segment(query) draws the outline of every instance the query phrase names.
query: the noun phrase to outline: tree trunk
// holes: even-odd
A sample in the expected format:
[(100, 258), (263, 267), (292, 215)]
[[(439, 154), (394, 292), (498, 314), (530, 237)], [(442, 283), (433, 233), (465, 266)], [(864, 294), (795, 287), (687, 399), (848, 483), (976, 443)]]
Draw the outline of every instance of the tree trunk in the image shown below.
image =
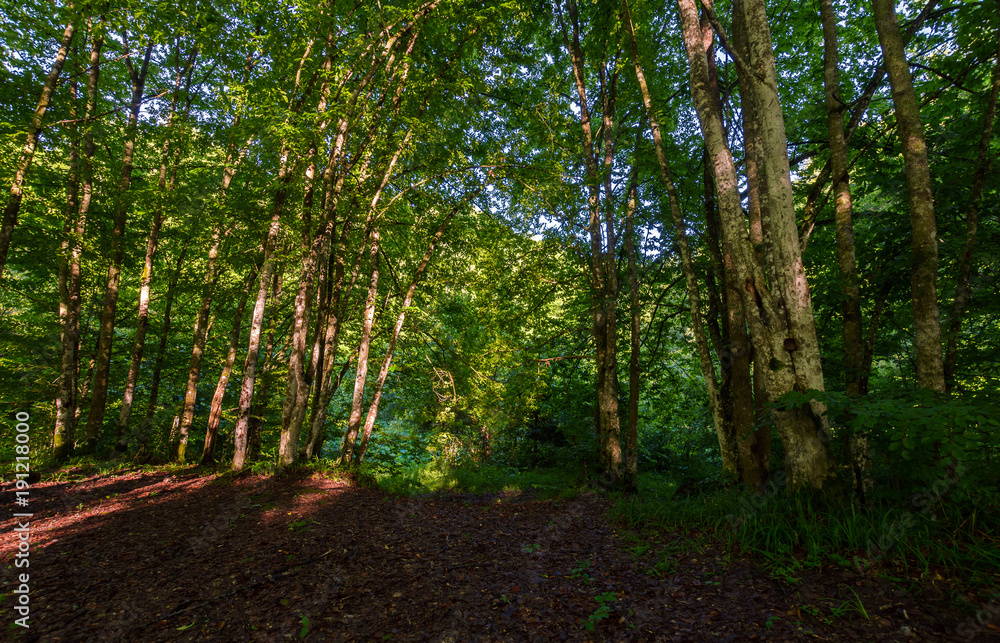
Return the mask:
[(121, 273), (124, 254), (124, 237), (129, 207), (128, 193), (131, 181), (135, 143), (143, 94), (153, 42), (146, 49), (140, 70), (136, 72), (129, 57), (125, 59), (132, 84), (131, 103), (120, 176), (114, 208), (113, 221), (112, 259), (108, 268), (103, 306), (90, 409), (87, 421), (85, 451), (92, 452), (100, 438), (106, 409), (114, 330), (118, 300)]
[[(274, 253), (280, 228), (280, 219), (287, 196), (291, 175), (288, 165), (288, 156), (291, 152), (286, 148), (283, 153), (283, 157), (278, 179), (279, 186), (273, 201), (271, 222), (264, 246), (264, 259), (258, 282), (258, 287), (252, 316), (248, 341), (247, 355), (244, 363), (237, 416), (234, 431), (235, 449), (232, 467), (235, 471), (242, 471), (247, 461), (249, 432), (261, 338), (266, 307), (268, 290), (275, 272), (275, 262)], [(277, 288), (272, 298), (277, 299)]]
[(253, 462), (260, 459), (262, 448), (262, 436), (267, 408), (271, 398), (271, 393), (274, 383), (276, 366), (275, 351), (275, 345), (277, 321), (276, 317), (280, 304), (283, 274), (279, 271), (274, 274), (268, 306), (270, 312), (265, 316), (271, 321), (264, 349), (264, 361), (260, 376), (261, 384), (254, 392), (246, 438), (246, 461)]
[[(76, 421), (77, 389), (77, 378), (79, 366), (79, 340), (80, 304), (82, 279), (80, 262), (86, 217), (80, 210), (81, 173), (90, 174), (91, 157), (81, 161), (77, 125), (72, 125), (72, 133), (70, 174), (68, 178), (66, 219), (60, 269), (60, 296), (61, 356), (59, 386), (56, 403), (56, 418), (53, 435), (53, 458), (58, 464), (66, 460), (71, 450)], [(71, 85), (72, 97), (70, 117), (74, 120), (77, 116), (76, 104), (78, 84), (75, 80)], [(95, 61), (92, 50), (91, 76), (95, 76), (93, 96), (96, 103), (96, 71), (99, 66), (99, 58)], [(87, 111), (89, 120), (92, 94), (88, 83)], [(92, 144), (84, 151), (92, 156), (94, 150)], [(86, 165), (81, 171), (81, 164)]]
[(918, 103), (905, 53), (902, 36), (892, 0), (872, 0), (876, 28), (889, 76), (899, 135), (904, 157), (904, 167), (913, 234), (912, 241), (911, 295), (914, 317), (917, 376), (919, 387), (943, 393), (945, 389), (940, 319), (937, 298), (937, 275), (938, 255), (936, 226), (930, 170)]
[(175, 86), (167, 119), (167, 131), (161, 154), (161, 163), (158, 182), (158, 195), (148, 239), (140, 285), (137, 317), (136, 334), (118, 422), (118, 439), (116, 447), (118, 451), (123, 452), (127, 449), (127, 432), (132, 409), (135, 390), (138, 379), (145, 346), (145, 340), (149, 323), (149, 302), (155, 255), (158, 247), (159, 234), (164, 220), (166, 195), (173, 190), (176, 184), (176, 167), (181, 159), (178, 153), (174, 158), (174, 171), (170, 173), (170, 181), (168, 186), (168, 175), (171, 153), (171, 137), (175, 135), (177, 125), (176, 110), (182, 79), (186, 77), (184, 92), (189, 91), (195, 57), (197, 50), (193, 50), (187, 62), (185, 75), (184, 70), (178, 70)]
[(370, 233), (371, 247), (370, 257), (371, 275), (362, 325), (362, 334), (358, 349), (358, 354), (351, 412), (349, 417), (348, 426), (343, 438), (340, 463), (344, 465), (351, 463), (356, 441), (361, 425), (361, 418), (363, 399), (368, 367), (368, 360), (371, 338), (371, 331), (374, 317), (379, 276), (378, 260), (379, 242), (379, 233), (377, 227)]
[(177, 290), (177, 286), (191, 237), (188, 237), (184, 242), (177, 257), (175, 267), (167, 287), (162, 323), (156, 360), (151, 379), (148, 407), (138, 437), (137, 457), (144, 458), (149, 452), (148, 444), (153, 434), (152, 423), (157, 410), (161, 376), (170, 334), (172, 307)]
[(187, 380), (181, 415), (181, 421), (177, 436), (171, 441), (171, 457), (178, 462), (184, 462), (186, 449), (193, 423), (200, 369), (209, 329), (209, 315), (219, 275), (217, 264), (221, 243), (231, 229), (223, 231), (221, 221), (214, 228), (211, 239), (211, 245), (207, 258), (207, 267), (203, 282), (201, 300), (196, 317), (193, 335), (193, 346), (187, 374)]
[[(761, 196), (765, 182), (759, 171), (758, 152), (760, 147), (757, 128), (753, 118), (754, 110), (748, 74), (738, 74), (742, 115), (741, 121), (744, 137), (744, 161), (747, 184), (747, 219), (750, 243), (757, 261), (761, 265), (765, 265), (764, 253), (769, 253), (770, 242), (764, 230), (762, 209), (765, 201)], [(769, 477), (771, 446), (771, 424), (766, 417), (765, 407), (767, 396), (765, 381), (768, 365), (754, 349), (751, 339), (747, 334), (746, 343), (752, 355), (752, 392), (755, 426), (752, 450), (757, 463), (761, 468), (760, 485), (766, 483)], [(734, 265), (735, 251), (731, 246), (727, 246), (725, 263), (732, 268), (727, 273), (727, 291), (732, 297), (728, 306), (740, 308), (745, 322), (748, 313), (742, 309), (741, 285)], [(733, 7), (733, 44), (740, 56), (749, 57), (746, 29), (740, 0), (735, 0)], [(731, 315), (737, 314), (734, 310)]]
[(638, 420), (641, 366), (640, 361), (640, 328), (642, 312), (640, 305), (636, 261), (634, 220), (636, 207), (636, 185), (637, 173), (634, 167), (629, 192), (625, 236), (625, 245), (628, 264), (630, 295), (630, 344), (628, 412), (625, 436), (625, 463), (624, 482), (626, 489), (634, 493), (638, 490), (637, 451), (638, 453)]
[(946, 386), (950, 392), (954, 384), (958, 342), (961, 326), (961, 317), (971, 297), (970, 276), (972, 255), (976, 245), (979, 206), (981, 202), (988, 165), (989, 151), (1000, 88), (1000, 45), (998, 45), (997, 58), (992, 73), (992, 81), (972, 182), (972, 186), (966, 218), (967, 227), (965, 248), (960, 260), (958, 281), (947, 332), (947, 342), (943, 367)]
[[(845, 386), (848, 395), (857, 396), (861, 394), (861, 380), (864, 361), (864, 346), (862, 334), (862, 321), (854, 242), (853, 215), (843, 118), (847, 106), (841, 97), (838, 62), (837, 20), (832, 0), (820, 0), (820, 11), (824, 37), (824, 77), (834, 199), (837, 252), (842, 298)], [(870, 462), (867, 433), (858, 432), (850, 436), (848, 444), (854, 475), (854, 487), (856, 496), (863, 504), (873, 485), (870, 475)]]
[(2, 278), (13, 230), (16, 224), (23, 197), (23, 189), (27, 174), (33, 159), (40, 134), (45, 114), (49, 105), (70, 48), (76, 29), (75, 22), (71, 19), (65, 28), (55, 60), (47, 76), (22, 149), (20, 158), (10, 190), (0, 231), (0, 280)]
[[(603, 484), (613, 488), (621, 484), (621, 452), (618, 398), (616, 314), (617, 286), (616, 271), (609, 271), (608, 266), (614, 266), (615, 248), (612, 222), (613, 212), (605, 212), (608, 231), (604, 232), (601, 218), (601, 173), (603, 168), (599, 168), (586, 89), (584, 55), (580, 44), (578, 12), (575, 1), (566, 6), (572, 28), (571, 36), (563, 23), (565, 46), (570, 56), (580, 109), (580, 124), (583, 137), (583, 158), (587, 180), (589, 220), (587, 229), (590, 239), (590, 287), (592, 306), (592, 322), (597, 376), (595, 422), (599, 452), (599, 465)], [(610, 137), (609, 124), (613, 125), (615, 102), (614, 80), (610, 89), (605, 80), (606, 61), (602, 61), (600, 75), (604, 130)], [(605, 242), (608, 248), (607, 257), (603, 248)]]
[(229, 347), (217, 385), (212, 399), (202, 457), (200, 462), (201, 466), (206, 466), (215, 462), (215, 453), (218, 431), (221, 419), (224, 398), (235, 360), (239, 345), (241, 325), (249, 294), (251, 285), (257, 272), (256, 266), (247, 280), (234, 317), (230, 338)]
[[(443, 234), (453, 218), (462, 206), (461, 201), (446, 216), (437, 229), (430, 242), (429, 246), (415, 272), (404, 297), (398, 317), (394, 325), (385, 356), (382, 362), (364, 424), (361, 441), (356, 456), (357, 464), (361, 463), (365, 456), (376, 419), (382, 394), (398, 339), (405, 320), (406, 313), (412, 302), (416, 289)], [(486, 186), (493, 176), (491, 171), (486, 182), (473, 194), (463, 201), (470, 200), (480, 193)]]
[[(723, 239), (734, 250), (734, 264), (756, 352), (767, 364), (767, 390), (770, 401), (791, 390), (823, 389), (814, 328), (811, 324), (811, 306), (800, 257), (796, 260), (798, 240), (790, 203), (774, 203), (790, 194), (786, 155), (784, 161), (786, 190), (768, 184), (772, 224), (772, 263), (782, 272), (772, 278), (779, 290), (776, 298), (767, 288), (764, 273), (750, 244), (742, 211), (735, 167), (724, 133), (716, 99), (711, 93), (707, 59), (695, 0), (678, 0), (683, 34), (690, 65), (692, 94), (713, 166), (719, 202)], [(831, 472), (820, 408), (802, 408), (773, 411), (773, 415), (785, 446), (791, 488), (806, 486), (819, 488)], [(755, 93), (755, 105), (768, 105), (763, 99), (771, 91), (769, 114), (757, 122), (761, 124), (765, 166), (772, 165), (770, 174), (781, 180), (781, 161), (777, 143), (784, 135), (775, 93), (773, 59), (769, 75), (765, 64), (763, 78), (754, 82), (768, 85)], [(747, 15), (748, 32), (757, 32), (756, 42), (751, 38), (750, 49), (763, 56), (761, 37), (767, 37), (767, 25), (759, 5)], [(789, 237), (788, 223), (794, 235)]]
[(681, 265), (685, 280), (691, 313), (691, 323), (709, 401), (709, 406), (719, 441), (724, 471), (736, 473), (735, 447), (729, 433), (726, 429), (719, 387), (702, 316), (700, 295), (678, 195), (669, 168), (659, 123), (641, 64), (634, 29), (628, 9), (627, 0), (623, 0), (624, 22), (629, 33), (631, 52), (634, 67), (651, 132), (660, 176), (668, 195), (673, 226), (681, 256)]

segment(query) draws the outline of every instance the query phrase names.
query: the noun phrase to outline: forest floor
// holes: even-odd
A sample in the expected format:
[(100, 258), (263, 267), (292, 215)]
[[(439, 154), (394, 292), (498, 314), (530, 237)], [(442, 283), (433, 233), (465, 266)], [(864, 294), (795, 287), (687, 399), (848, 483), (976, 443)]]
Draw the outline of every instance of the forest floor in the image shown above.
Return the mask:
[[(6, 617), (0, 639), (28, 641), (427, 641), (456, 643), (468, 641), (989, 641), (1000, 640), (996, 626), (979, 626), (973, 616), (952, 608), (947, 584), (935, 581), (904, 592), (885, 579), (840, 568), (817, 570), (788, 586), (750, 563), (676, 533), (626, 534), (604, 520), (610, 499), (589, 492), (564, 500), (541, 500), (520, 494), (477, 495), (444, 493), (408, 498), (391, 496), (346, 480), (306, 473), (279, 478), (215, 476), (192, 469), (176, 472), (135, 472), (112, 477), (98, 475), (34, 484), (30, 492), (30, 629), (14, 626), (14, 569), (11, 564), (17, 545), (14, 518), (0, 522), (0, 558), (6, 568), (0, 610)], [(999, 616), (986, 608), (984, 622)]]

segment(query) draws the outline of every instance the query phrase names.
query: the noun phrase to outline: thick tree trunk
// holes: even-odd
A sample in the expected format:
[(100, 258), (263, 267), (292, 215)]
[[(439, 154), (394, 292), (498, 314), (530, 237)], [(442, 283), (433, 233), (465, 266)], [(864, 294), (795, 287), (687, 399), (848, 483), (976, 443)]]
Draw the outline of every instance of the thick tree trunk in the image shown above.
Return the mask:
[[(176, 167), (180, 160), (179, 154), (174, 155), (174, 171), (170, 172), (171, 140), (177, 126), (176, 110), (182, 80), (186, 75), (185, 92), (189, 91), (192, 74), (194, 59), (197, 50), (193, 50), (185, 69), (178, 71), (175, 86), (167, 119), (167, 131), (161, 154), (161, 164), (159, 173), (157, 201), (148, 238), (140, 285), (135, 339), (118, 422), (118, 434), (117, 451), (124, 452), (127, 448), (127, 435), (136, 386), (142, 361), (149, 322), (149, 305), (155, 255), (157, 251), (160, 231), (164, 220), (166, 194), (174, 189), (176, 182)], [(168, 186), (168, 173), (171, 177)]]
[[(765, 73), (756, 83), (766, 86), (755, 92), (755, 106), (771, 104), (764, 111), (772, 112), (760, 119), (765, 163), (770, 175), (787, 186), (772, 186), (773, 180), (768, 180), (773, 262), (779, 270), (772, 280), (777, 288), (777, 298), (766, 288), (767, 281), (750, 244), (742, 211), (735, 167), (726, 140), (716, 100), (711, 94), (707, 58), (695, 0), (678, 0), (683, 34), (690, 65), (692, 94), (713, 166), (719, 202), (723, 239), (734, 251), (734, 264), (756, 352), (767, 362), (767, 388), (770, 401), (794, 389), (822, 389), (822, 378), (814, 329), (811, 323), (811, 306), (800, 257), (796, 258), (798, 242), (791, 202), (781, 203), (790, 193), (786, 155), (784, 159), (784, 176), (777, 143), (784, 139), (774, 86), (773, 64), (760, 66)], [(830, 470), (825, 428), (819, 415), (823, 409), (805, 408), (775, 411), (773, 415), (785, 446), (791, 489), (803, 486), (821, 487)], [(767, 36), (767, 25), (759, 5), (747, 14), (748, 32), (757, 32), (756, 40), (750, 37), (750, 50), (764, 56), (761, 38)]]
[(70, 46), (76, 31), (75, 22), (71, 19), (64, 30), (56, 58), (48, 74), (31, 122), (9, 193), (0, 230), (0, 280), (2, 278), (13, 230), (16, 225), (20, 207), (22, 202), (24, 184), (35, 153), (45, 114), (49, 105), (63, 67), (69, 52)]
[(234, 316), (230, 338), (229, 347), (212, 400), (207, 427), (206, 435), (200, 465), (205, 466), (215, 462), (215, 454), (224, 398), (238, 350), (242, 320), (248, 299), (251, 285), (257, 272), (256, 266), (247, 281)]
[(131, 104), (123, 154), (121, 173), (115, 199), (113, 219), (112, 259), (108, 267), (93, 385), (93, 391), (86, 428), (86, 451), (90, 452), (95, 448), (100, 438), (106, 409), (114, 331), (124, 250), (124, 237), (129, 209), (129, 196), (138, 119), (153, 43), (149, 43), (146, 49), (140, 70), (136, 72), (129, 57), (126, 61), (132, 83)]
[(925, 140), (916, 96), (904, 48), (903, 39), (892, 0), (872, 0), (876, 28), (889, 76), (897, 123), (897, 129), (902, 147), (913, 237), (912, 242), (911, 293), (914, 317), (917, 378), (920, 387), (943, 393), (945, 389), (941, 328), (937, 295), (937, 276), (938, 254), (936, 225), (931, 178)]
[(992, 80), (977, 157), (976, 165), (973, 175), (971, 192), (966, 217), (966, 241), (964, 250), (960, 260), (958, 281), (947, 332), (947, 342), (943, 367), (946, 386), (950, 392), (954, 384), (954, 380), (957, 357), (958, 340), (961, 328), (961, 317), (971, 297), (970, 278), (972, 255), (976, 245), (978, 225), (978, 213), (983, 193), (986, 174), (988, 167), (989, 150), (1000, 91), (1000, 45), (998, 45), (997, 58), (992, 73)]

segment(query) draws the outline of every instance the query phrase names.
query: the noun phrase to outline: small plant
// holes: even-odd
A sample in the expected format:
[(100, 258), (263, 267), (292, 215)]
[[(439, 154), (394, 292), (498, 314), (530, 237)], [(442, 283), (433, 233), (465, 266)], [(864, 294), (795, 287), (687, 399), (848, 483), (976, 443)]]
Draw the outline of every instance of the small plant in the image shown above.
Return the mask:
[(530, 543), (532, 544), (527, 544), (523, 546), (523, 550), (527, 553), (533, 553), (537, 551), (541, 548), (541, 545), (536, 543)]
[(570, 578), (578, 578), (583, 580), (588, 583), (592, 582), (594, 578), (584, 571), (592, 565), (589, 558), (577, 562), (575, 567), (571, 571)]
[(310, 626), (308, 617), (304, 614), (302, 614), (301, 619), (302, 628), (300, 632), (300, 638), (305, 638), (308, 634), (310, 630)]
[(613, 592), (605, 592), (595, 597), (595, 599), (598, 603), (598, 608), (588, 618), (581, 621), (582, 625), (589, 631), (594, 632), (598, 622), (610, 616), (611, 610), (609, 603), (616, 601), (618, 596)]
[(866, 610), (860, 597), (857, 593), (853, 588), (849, 588), (854, 595), (854, 600), (850, 600), (851, 608), (861, 615), (867, 620), (871, 620)]
[(775, 615), (771, 615), (766, 619), (765, 625), (767, 629), (771, 629), (780, 621), (780, 617)]

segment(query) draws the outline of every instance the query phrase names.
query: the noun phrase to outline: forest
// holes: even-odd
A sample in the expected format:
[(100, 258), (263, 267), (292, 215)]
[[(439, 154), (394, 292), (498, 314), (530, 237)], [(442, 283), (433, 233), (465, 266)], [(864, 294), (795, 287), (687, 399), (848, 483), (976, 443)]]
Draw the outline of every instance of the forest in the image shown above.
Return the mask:
[(1000, 629), (1000, 141), (995, 124), (1000, 81), (1000, 3), (995, 0), (812, 0), (324, 0), (320, 3), (198, 0), (1, 0), (0, 177), (7, 192), (0, 237), (0, 461), (4, 505), (0, 553), (7, 572), (0, 596), (10, 640), (801, 640), (996, 640)]

